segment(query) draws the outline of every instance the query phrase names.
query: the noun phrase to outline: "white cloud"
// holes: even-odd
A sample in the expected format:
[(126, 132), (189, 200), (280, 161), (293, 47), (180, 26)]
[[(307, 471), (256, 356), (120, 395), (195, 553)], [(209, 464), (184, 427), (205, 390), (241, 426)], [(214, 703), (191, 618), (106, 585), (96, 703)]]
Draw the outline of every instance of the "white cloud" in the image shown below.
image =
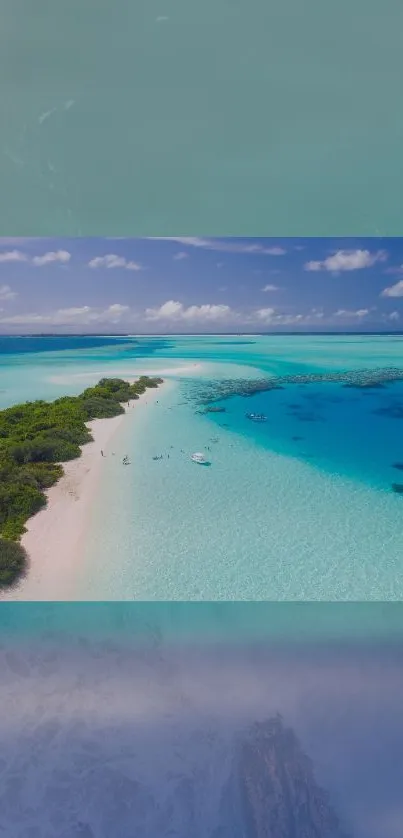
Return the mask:
[(262, 288), (262, 291), (265, 292), (269, 292), (278, 291), (279, 289), (279, 287), (275, 285), (271, 284), (268, 284)]
[(59, 318), (63, 318), (67, 321), (68, 320), (75, 320), (84, 316), (90, 318), (96, 314), (92, 308), (88, 306), (84, 306), (80, 307), (73, 307), (64, 309), (60, 309), (53, 314), (46, 316), (51, 318), (55, 317)]
[(386, 297), (403, 297), (403, 279), (402, 279), (392, 286), (386, 288), (381, 292), (381, 296)]
[(0, 253), (0, 263), (15, 262), (24, 262), (28, 261), (28, 257), (22, 252), (18, 250), (14, 250), (10, 251)]
[(267, 321), (272, 319), (275, 314), (275, 309), (268, 307), (269, 308), (264, 308), (256, 310), (254, 314), (257, 318), (258, 319)]
[(369, 313), (369, 309), (360, 309), (355, 311), (351, 310), (346, 310), (340, 309), (334, 313), (334, 317), (349, 319), (360, 319), (367, 316)]
[(62, 250), (54, 252), (47, 252), (39, 256), (31, 256), (19, 250), (13, 250), (0, 253), (0, 263), (12, 263), (21, 262), (30, 263), (36, 266), (41, 266), (52, 263), (58, 262), (62, 264), (67, 264), (71, 258), (71, 253)]
[(304, 269), (308, 271), (328, 271), (334, 273), (357, 270), (370, 267), (376, 263), (387, 259), (387, 255), (385, 251), (379, 251), (372, 253), (367, 250), (340, 250), (322, 261), (309, 261), (304, 265)]
[(152, 320), (177, 318), (181, 317), (184, 310), (183, 304), (178, 301), (171, 300), (163, 304), (158, 308), (146, 308), (146, 318)]
[(110, 307), (106, 310), (112, 315), (119, 316), (128, 311), (129, 311), (129, 306), (115, 303), (109, 306)]
[(188, 258), (188, 254), (183, 251), (181, 251), (174, 255), (174, 260), (178, 261), (183, 260)]
[(194, 237), (149, 237), (148, 236), (149, 240), (170, 241), (176, 242), (180, 244), (184, 244), (195, 247), (205, 247), (207, 240), (202, 238)]
[(111, 269), (112, 268), (120, 268), (128, 270), (138, 271), (142, 269), (141, 265), (132, 261), (128, 261), (125, 257), (119, 256), (115, 254), (107, 254), (107, 255), (95, 257), (88, 263), (89, 267), (94, 269), (103, 268)]
[(17, 293), (13, 291), (12, 290), (9, 285), (3, 285), (1, 286), (0, 287), (0, 300), (3, 301), (7, 301), (13, 299), (17, 296)]
[(148, 308), (145, 313), (146, 319), (154, 321), (162, 320), (209, 321), (226, 320), (237, 315), (228, 305), (214, 305), (210, 304), (186, 306), (182, 302), (171, 300), (156, 308)]
[(89, 325), (93, 323), (118, 323), (121, 319), (123, 315), (130, 311), (130, 307), (116, 303), (111, 305), (105, 309), (98, 309), (87, 306), (66, 308), (43, 314), (33, 313), (21, 314), (8, 317), (0, 317), (0, 323), (3, 324), (29, 326), (41, 325), (54, 326), (60, 326)]
[(318, 320), (331, 325), (332, 318), (327, 317), (322, 309), (312, 308), (308, 313), (288, 313), (280, 312), (273, 308), (269, 307), (256, 310), (251, 314), (249, 320), (253, 322), (259, 322), (274, 326), (314, 326), (318, 324)]
[(57, 262), (63, 264), (67, 264), (71, 258), (71, 254), (66, 251), (61, 250), (54, 252), (48, 252), (40, 256), (36, 256), (32, 258), (32, 264), (37, 266), (41, 266)]
[(322, 324), (331, 326), (335, 322), (343, 322), (360, 321), (369, 315), (375, 309), (361, 309), (354, 311), (341, 309), (331, 315), (326, 315), (322, 308), (312, 308), (308, 313), (282, 313), (273, 308), (263, 308), (257, 310), (252, 313), (251, 318), (267, 325), (278, 326), (291, 326), (296, 325), (308, 327), (318, 325), (318, 321)]
[(272, 308), (269, 307), (256, 310), (253, 316), (258, 320), (266, 324), (277, 325), (291, 325), (301, 323), (304, 319), (304, 315), (300, 314), (287, 314), (279, 312)]
[(397, 321), (400, 319), (400, 315), (399, 312), (395, 311), (394, 311), (389, 314), (389, 319), (393, 321)]
[(286, 251), (283, 247), (270, 246), (268, 247), (258, 243), (254, 244), (250, 244), (243, 241), (239, 242), (235, 237), (229, 241), (224, 241), (218, 238), (213, 238), (209, 239), (196, 237), (148, 237), (153, 240), (172, 241), (191, 247), (201, 248), (214, 251), (250, 254), (265, 254), (275, 256), (285, 255)]

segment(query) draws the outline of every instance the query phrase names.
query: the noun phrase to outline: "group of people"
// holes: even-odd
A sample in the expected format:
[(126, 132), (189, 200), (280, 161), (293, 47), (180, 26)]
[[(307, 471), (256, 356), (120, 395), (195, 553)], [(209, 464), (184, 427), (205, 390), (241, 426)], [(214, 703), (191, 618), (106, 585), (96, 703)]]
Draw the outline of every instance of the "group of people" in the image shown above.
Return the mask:
[[(128, 455), (125, 455), (122, 461), (122, 464), (125, 465), (129, 465), (130, 463), (130, 461)], [(104, 450), (103, 452), (102, 448), (100, 452), (102, 457), (105, 457)], [(114, 452), (112, 452), (113, 457), (114, 456)]]

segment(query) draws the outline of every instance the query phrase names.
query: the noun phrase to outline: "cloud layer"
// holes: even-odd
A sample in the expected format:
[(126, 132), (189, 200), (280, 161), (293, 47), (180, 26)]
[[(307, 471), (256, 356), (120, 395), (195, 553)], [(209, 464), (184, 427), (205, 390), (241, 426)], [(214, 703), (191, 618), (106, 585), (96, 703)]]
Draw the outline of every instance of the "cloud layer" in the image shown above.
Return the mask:
[(74, 307), (62, 309), (46, 313), (34, 313), (20, 314), (2, 317), (0, 319), (0, 323), (18, 326), (36, 326), (41, 325), (53, 327), (54, 326), (66, 326), (73, 327), (77, 325), (82, 326), (94, 324), (120, 324), (123, 315), (130, 311), (129, 307), (121, 304), (115, 303), (103, 309), (99, 309), (88, 306)]
[[(400, 300), (403, 296), (403, 249), (388, 243), (388, 250), (376, 249), (370, 239), (357, 242), (361, 246), (332, 248), (332, 240), (307, 240), (303, 246), (281, 240), (189, 237), (156, 237), (145, 239), (108, 239), (64, 240), (0, 239), (0, 323), (3, 332), (25, 326), (29, 332), (42, 326), (74, 329), (93, 325), (96, 332), (114, 322), (123, 331), (156, 331), (159, 325), (177, 331), (269, 331), (281, 328), (294, 330), (359, 328), (365, 323), (365, 329), (398, 325), (401, 319)], [(148, 281), (130, 282), (128, 272), (141, 272)], [(392, 284), (386, 287), (385, 274), (393, 275)], [(335, 277), (333, 282), (325, 282), (325, 274)], [(274, 261), (254, 257), (281, 257)], [(107, 252), (110, 246), (119, 252)], [(94, 283), (94, 273), (101, 280)]]
[(367, 250), (339, 250), (322, 261), (309, 261), (304, 265), (306, 271), (326, 271), (334, 273), (338, 273), (346, 271), (352, 271), (371, 267), (378, 262), (386, 261), (387, 257), (386, 252), (381, 250), (373, 253)]
[(169, 300), (157, 308), (150, 308), (146, 309), (145, 314), (146, 319), (150, 321), (188, 321), (199, 322), (228, 320), (236, 316), (229, 305), (219, 305), (209, 304), (185, 306), (182, 302)]
[(138, 271), (142, 269), (141, 265), (116, 254), (109, 254), (101, 256), (96, 256), (89, 261), (88, 266), (93, 269), (105, 268), (109, 269), (113, 269), (117, 268), (134, 271)]
[(10, 251), (0, 252), (0, 263), (29, 263), (39, 267), (54, 263), (59, 263), (64, 265), (68, 264), (71, 258), (71, 254), (67, 251), (63, 250), (53, 251), (47, 252), (42, 255), (35, 256), (31, 256), (24, 252), (19, 250), (14, 250)]
[(286, 254), (285, 248), (273, 246), (267, 247), (260, 244), (249, 244), (239, 241), (235, 238), (231, 241), (226, 241), (219, 239), (210, 239), (195, 237), (152, 237), (152, 240), (171, 241), (192, 247), (201, 248), (214, 251), (243, 254), (257, 254), (277, 256), (281, 256)]
[(386, 297), (403, 297), (403, 279), (402, 279), (392, 286), (385, 288), (382, 292), (381, 296)]
[(8, 301), (14, 299), (17, 295), (17, 293), (11, 289), (9, 285), (0, 285), (0, 301)]

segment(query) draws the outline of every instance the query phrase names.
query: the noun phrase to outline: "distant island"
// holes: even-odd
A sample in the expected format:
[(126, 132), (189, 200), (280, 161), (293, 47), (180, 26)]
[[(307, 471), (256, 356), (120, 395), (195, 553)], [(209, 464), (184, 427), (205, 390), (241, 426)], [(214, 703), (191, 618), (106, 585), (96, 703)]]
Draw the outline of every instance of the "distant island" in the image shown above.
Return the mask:
[(81, 456), (81, 446), (94, 440), (87, 425), (90, 420), (115, 417), (125, 412), (123, 404), (137, 399), (150, 388), (157, 388), (164, 380), (156, 377), (142, 376), (132, 384), (118, 378), (104, 378), (78, 396), (66, 396), (51, 402), (40, 400), (16, 405), (0, 411), (0, 589), (12, 586), (25, 574), (27, 567), (27, 554), (20, 542), (27, 520), (46, 506), (47, 500), (45, 492), (63, 476), (62, 462), (73, 460)]

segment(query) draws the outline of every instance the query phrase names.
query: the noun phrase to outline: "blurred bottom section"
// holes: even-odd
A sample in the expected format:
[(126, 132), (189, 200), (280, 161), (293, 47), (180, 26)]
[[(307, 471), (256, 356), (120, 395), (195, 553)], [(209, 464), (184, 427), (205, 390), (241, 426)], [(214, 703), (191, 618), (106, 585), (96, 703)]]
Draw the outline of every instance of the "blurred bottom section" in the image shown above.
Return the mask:
[(403, 828), (403, 604), (257, 603), (3, 604), (0, 609), (1, 653), (0, 678), (0, 831), (11, 838), (248, 838), (402, 838)]

